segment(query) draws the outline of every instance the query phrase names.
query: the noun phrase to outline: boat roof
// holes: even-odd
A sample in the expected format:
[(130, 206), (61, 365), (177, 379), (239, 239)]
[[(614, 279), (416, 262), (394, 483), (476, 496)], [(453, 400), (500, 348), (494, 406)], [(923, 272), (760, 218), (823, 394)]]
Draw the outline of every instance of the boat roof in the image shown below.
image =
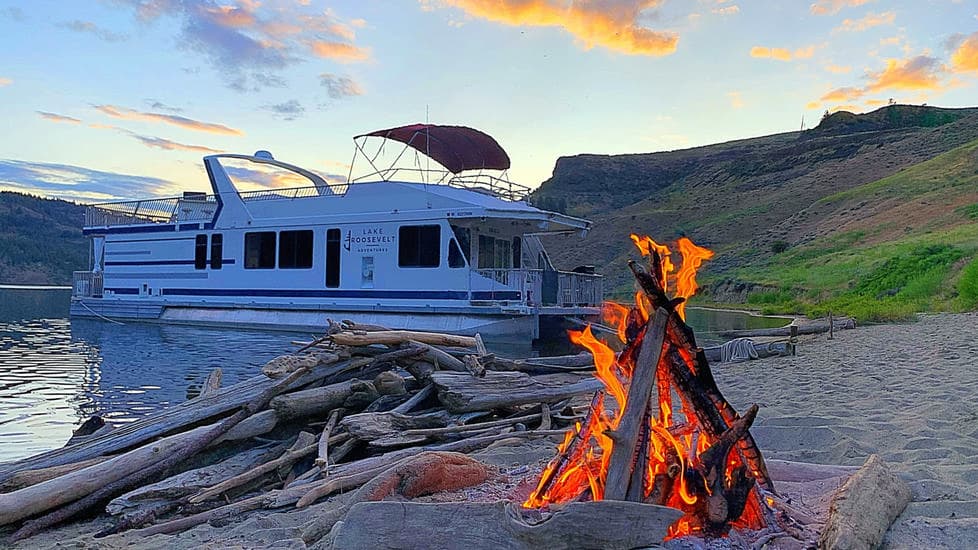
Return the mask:
[(353, 138), (378, 137), (403, 143), (433, 159), (454, 174), (469, 170), (506, 170), (510, 168), (510, 158), (496, 140), (484, 132), (465, 126), (439, 125), (420, 123), (374, 131), (356, 136)]

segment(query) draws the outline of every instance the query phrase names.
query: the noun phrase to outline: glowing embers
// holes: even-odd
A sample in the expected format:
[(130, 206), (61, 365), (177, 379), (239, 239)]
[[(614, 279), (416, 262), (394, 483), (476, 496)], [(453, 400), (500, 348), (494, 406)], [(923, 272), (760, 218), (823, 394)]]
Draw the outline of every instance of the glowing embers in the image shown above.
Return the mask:
[[(621, 351), (616, 353), (609, 344), (595, 337), (590, 328), (569, 334), (572, 341), (590, 350), (595, 359), (596, 373), (606, 389), (595, 394), (586, 417), (569, 432), (524, 507), (538, 507), (573, 501), (610, 498), (670, 506), (681, 510), (686, 514), (670, 528), (669, 538), (700, 533), (711, 536), (722, 536), (733, 526), (757, 529), (765, 525), (757, 485), (773, 490), (763, 460), (748, 430), (758, 410), (754, 406), (741, 418), (723, 398), (691, 330), (684, 322), (683, 304), (696, 291), (695, 270), (714, 254), (684, 238), (678, 242), (679, 267), (677, 272), (670, 249), (646, 237), (631, 237), (648, 261), (648, 269), (635, 263), (628, 264), (640, 286), (634, 306), (606, 303), (602, 311), (603, 322), (614, 327)], [(675, 288), (673, 297), (666, 296), (666, 288)]]

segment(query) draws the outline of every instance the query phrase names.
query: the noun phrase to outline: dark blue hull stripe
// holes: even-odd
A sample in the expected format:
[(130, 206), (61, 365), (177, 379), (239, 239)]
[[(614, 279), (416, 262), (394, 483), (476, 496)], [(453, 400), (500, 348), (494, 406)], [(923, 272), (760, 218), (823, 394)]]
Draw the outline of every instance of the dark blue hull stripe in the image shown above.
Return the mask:
[[(105, 266), (146, 266), (169, 265), (194, 265), (196, 260), (152, 260), (150, 261), (109, 261), (105, 262)], [(235, 265), (235, 259), (222, 259), (223, 264)]]
[(116, 294), (137, 295), (139, 292), (138, 288), (126, 288), (110, 287), (106, 287), (103, 291), (110, 291)]
[(457, 300), (469, 300), (469, 293), (464, 291), (395, 291), (373, 290), (340, 290), (324, 289), (320, 290), (300, 289), (206, 289), (184, 288), (164, 288), (161, 293), (168, 296), (201, 296), (250, 297), (254, 296), (269, 297), (326, 298), (360, 298), (393, 299)]

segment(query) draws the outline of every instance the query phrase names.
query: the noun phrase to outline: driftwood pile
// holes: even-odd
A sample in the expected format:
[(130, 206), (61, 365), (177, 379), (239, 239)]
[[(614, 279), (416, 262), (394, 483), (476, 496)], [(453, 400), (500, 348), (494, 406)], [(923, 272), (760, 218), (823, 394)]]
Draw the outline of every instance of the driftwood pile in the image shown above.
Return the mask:
[(198, 397), (149, 417), (114, 429), (97, 421), (87, 423), (66, 447), (0, 466), (0, 526), (10, 542), (30, 537), (54, 525), (74, 518), (107, 512), (118, 519), (101, 536), (132, 530), (143, 535), (174, 533), (251, 510), (304, 507), (337, 492), (355, 492), (344, 506), (332, 508), (308, 526), (303, 537), (308, 544), (322, 537), (358, 502), (378, 501), (393, 495), (407, 498), (480, 484), (488, 477), (486, 467), (465, 455), (505, 438), (536, 438), (562, 434), (584, 413), (570, 406), (571, 397), (592, 393), (601, 387), (599, 380), (552, 375), (592, 369), (594, 360), (587, 354), (532, 360), (508, 360), (488, 353), (480, 338), (391, 330), (348, 323), (332, 325), (326, 335), (266, 364), (261, 375), (222, 389), (219, 369), (209, 377)]

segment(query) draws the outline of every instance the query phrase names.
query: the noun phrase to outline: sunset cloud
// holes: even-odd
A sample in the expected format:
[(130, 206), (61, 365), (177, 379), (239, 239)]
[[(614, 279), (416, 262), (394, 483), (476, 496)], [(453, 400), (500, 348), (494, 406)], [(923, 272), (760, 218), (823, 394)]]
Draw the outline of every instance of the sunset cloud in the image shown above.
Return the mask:
[(12, 83), (13, 82), (11, 79), (7, 78), (0, 77), (0, 87), (3, 87), (8, 85)]
[(719, 7), (711, 9), (711, 13), (721, 15), (731, 15), (736, 14), (740, 12), (739, 6), (735, 5), (730, 5), (732, 6)]
[(124, 120), (134, 120), (167, 124), (191, 130), (208, 133), (240, 136), (245, 135), (243, 131), (220, 124), (199, 121), (178, 115), (139, 111), (123, 107), (108, 105), (94, 105), (95, 109), (108, 116)]
[(859, 19), (844, 19), (840, 26), (834, 29), (835, 32), (861, 32), (877, 26), (893, 24), (895, 20), (895, 12), (874, 13), (869, 13), (865, 16)]
[(855, 100), (863, 96), (865, 92), (859, 88), (851, 87), (845, 87), (841, 88), (835, 89), (827, 93), (820, 98), (820, 101), (825, 102), (846, 102)]
[(60, 27), (76, 32), (90, 34), (106, 42), (117, 42), (126, 40), (128, 37), (123, 34), (117, 33), (104, 29), (89, 21), (73, 20), (72, 21), (61, 23)]
[(965, 38), (951, 56), (951, 63), (952, 67), (955, 72), (978, 72), (978, 31)]
[(180, 21), (180, 42), (183, 47), (203, 55), (219, 71), (227, 76), (226, 86), (238, 91), (259, 91), (267, 87), (284, 87), (286, 83), (279, 74), (287, 68), (307, 60), (314, 56), (344, 62), (363, 61), (370, 58), (370, 50), (355, 43), (357, 29), (364, 27), (366, 23), (363, 19), (342, 20), (329, 9), (316, 8), (305, 3), (293, 4), (281, 2), (265, 4), (254, 0), (240, 0), (231, 5), (209, 0), (114, 0), (119, 3), (128, 4), (142, 21), (152, 21), (166, 16)]
[(753, 46), (749, 52), (751, 57), (758, 58), (764, 58), (773, 59), (781, 61), (790, 61), (793, 59), (805, 59), (810, 58), (814, 55), (815, 49), (815, 45), (797, 49), (793, 51), (785, 48), (771, 48), (763, 46)]
[(44, 119), (52, 122), (61, 123), (77, 124), (81, 123), (81, 120), (76, 118), (51, 112), (43, 111), (37, 111), (35, 112)]
[(868, 73), (871, 82), (865, 87), (865, 92), (878, 92), (884, 90), (939, 90), (943, 88), (941, 78), (946, 69), (938, 59), (924, 55), (919, 55), (912, 58), (903, 60), (889, 59), (885, 68), (881, 71)]
[(311, 41), (309, 44), (310, 49), (316, 57), (331, 59), (342, 62), (356, 62), (365, 60), (370, 58), (370, 51), (351, 44), (333, 41)]
[[(560, 27), (576, 38), (579, 44), (586, 50), (598, 47), (625, 54), (658, 56), (672, 54), (676, 49), (680, 37), (674, 32), (653, 30), (640, 23), (640, 16), (660, 5), (662, 0), (605, 0), (598, 2), (583, 0), (573, 0), (569, 2), (554, 0), (434, 0), (439, 4), (461, 9), (470, 16), (498, 23), (515, 26)], [(422, 5), (431, 5), (426, 0), (422, 0)]]
[(857, 7), (876, 0), (819, 0), (810, 5), (810, 12), (815, 15), (832, 15), (838, 12), (845, 7)]
[(825, 66), (825, 70), (832, 73), (837, 74), (845, 74), (851, 72), (851, 66), (842, 66), (831, 64)]
[(327, 94), (334, 99), (340, 99), (346, 97), (362, 95), (363, 91), (361, 87), (354, 81), (348, 77), (327, 73), (320, 74), (320, 84), (327, 90)]
[(157, 178), (102, 171), (83, 167), (65, 164), (32, 162), (7, 159), (0, 159), (0, 188), (52, 197), (85, 201), (102, 201), (148, 195), (171, 194), (176, 187), (172, 182)]
[(730, 100), (730, 104), (732, 108), (737, 109), (743, 108), (745, 105), (741, 92), (737, 91), (733, 91), (726, 94)]
[(148, 147), (171, 151), (184, 151), (211, 154), (221, 153), (223, 151), (203, 146), (186, 144), (169, 140), (164, 138), (142, 135), (133, 133), (129, 133), (130, 136), (139, 141)]

